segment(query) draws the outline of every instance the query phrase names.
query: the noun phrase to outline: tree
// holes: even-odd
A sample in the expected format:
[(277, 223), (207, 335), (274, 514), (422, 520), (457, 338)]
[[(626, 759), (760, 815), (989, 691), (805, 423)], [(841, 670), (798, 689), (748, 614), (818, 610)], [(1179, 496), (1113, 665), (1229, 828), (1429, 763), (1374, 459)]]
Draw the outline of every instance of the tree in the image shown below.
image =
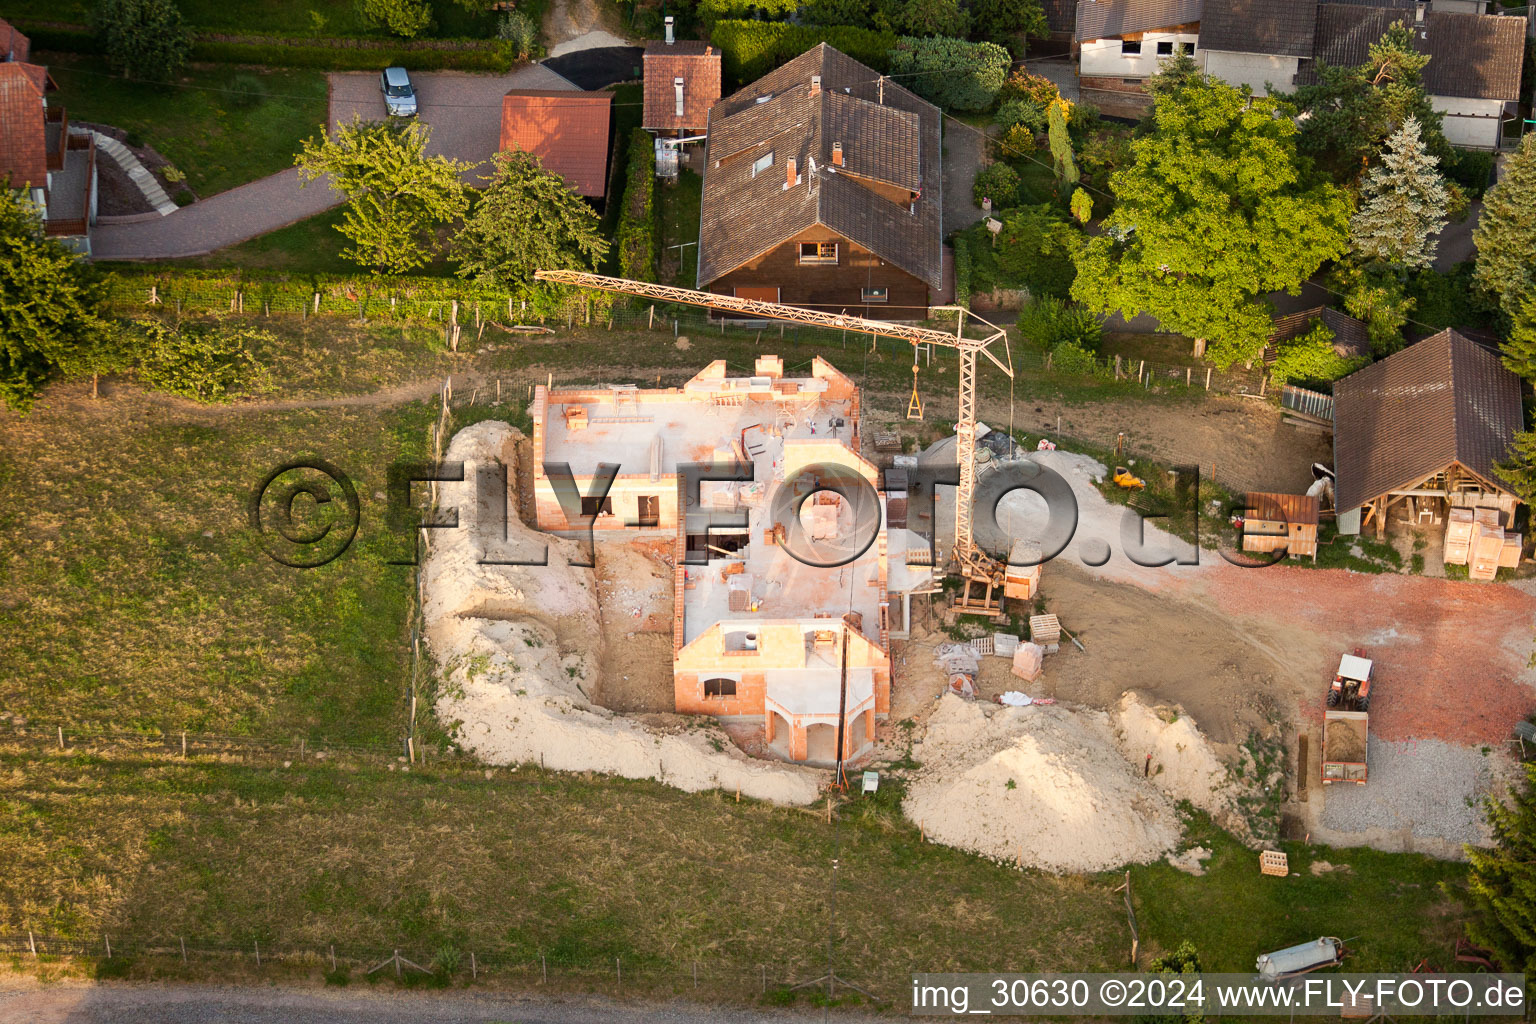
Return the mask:
[(879, 16), (876, 23), (883, 21), (891, 28), (903, 35), (918, 37), (945, 37), (962, 40), (971, 33), (971, 12), (958, 0), (882, 0), (878, 5)]
[(1425, 268), (1432, 265), (1438, 244), (1434, 237), (1446, 226), (1448, 194), (1445, 182), (1437, 170), (1439, 161), (1426, 151), (1417, 119), (1410, 115), (1390, 138), (1380, 164), (1368, 172), (1361, 205), (1351, 222), (1351, 249), (1364, 260), (1377, 260), (1402, 267)]
[(428, 157), (425, 152), (430, 136), (428, 127), (418, 122), (403, 124), (364, 121), (356, 115), (350, 123), (305, 140), (296, 160), (303, 186), (329, 175), (329, 186), (345, 195), (348, 205), (338, 230), (353, 243), (342, 255), (377, 273), (399, 274), (430, 262), (434, 249), (427, 235), (431, 228), (462, 216), (469, 202), (459, 174), (474, 165), (440, 156)]
[(1380, 265), (1365, 267), (1352, 263), (1341, 265), (1331, 276), (1330, 284), (1333, 290), (1343, 295), (1345, 311), (1366, 324), (1372, 352), (1378, 359), (1402, 349), (1404, 339), (1402, 332), (1416, 304), (1415, 300), (1406, 294), (1404, 283), (1399, 275)]
[(1071, 195), (1069, 207), (1074, 218), (1081, 224), (1086, 224), (1091, 220), (1093, 211), (1093, 201), (1090, 195), (1082, 188), (1076, 188)]
[(1050, 32), (1040, 0), (972, 0), (970, 7), (973, 25), (973, 34), (980, 39), (994, 41), (1016, 39), (1021, 36), (1044, 37)]
[(110, 65), (126, 77), (154, 82), (169, 82), (185, 65), (190, 53), (192, 37), (174, 0), (101, 0), (93, 14), (94, 27), (103, 44)]
[(568, 188), (559, 176), (543, 169), (535, 156), (520, 150), (495, 154), (493, 175), (482, 179), (488, 184), (452, 244), (452, 254), (459, 262), (458, 274), (484, 282), (517, 287), (531, 284), (536, 269), (593, 269), (607, 252), (607, 243), (599, 232), (599, 220), (593, 209)]
[(993, 211), (1008, 209), (1017, 205), (1020, 191), (1020, 180), (1016, 171), (1006, 162), (995, 161), (984, 168), (978, 173), (973, 183), (973, 200), (978, 207), (982, 206), (984, 200), (990, 199)]
[(1104, 222), (1104, 233), (1091, 239), (1078, 255), (1072, 296), (1098, 313), (1152, 314), (1165, 329), (1208, 341), (1210, 357), (1221, 366), (1259, 357), (1271, 332), (1271, 310), (1265, 294), (1281, 289), (1298, 295), (1301, 284), (1324, 263), (1344, 251), (1349, 201), (1335, 185), (1308, 180), (1296, 151), (1296, 128), (1284, 105), (1272, 97), (1255, 97), (1199, 74), (1157, 100), (1152, 111), (1156, 129), (1131, 143), (1135, 162), (1110, 178), (1118, 204)]
[(1536, 295), (1532, 295), (1521, 308), (1501, 346), (1504, 366), (1528, 382), (1536, 382)]
[(1076, 271), (1072, 258), (1083, 244), (1082, 232), (1066, 220), (1059, 206), (1052, 204), (1041, 204), (1016, 211), (1005, 218), (995, 244), (996, 261), (999, 269), (1010, 283), (1026, 286), (1035, 297), (1050, 295), (1064, 299), (1070, 292)]
[(1335, 335), (1320, 319), (1313, 319), (1305, 333), (1280, 345), (1269, 373), (1276, 383), (1284, 383), (1296, 380), (1326, 382), (1336, 380), (1352, 372), (1370, 360), (1343, 356), (1334, 349)]
[(1477, 255), (1475, 279), (1480, 286), (1497, 295), (1504, 310), (1513, 318), (1531, 294), (1536, 294), (1536, 131), (1525, 135), (1520, 151), (1508, 158), (1501, 180), (1485, 196), (1483, 210), (1473, 234)]
[(1072, 109), (1068, 101), (1059, 97), (1048, 106), (1048, 139), (1053, 159), (1054, 170), (1058, 181), (1069, 187), (1076, 185), (1080, 178), (1068, 134), (1067, 123)]
[(255, 354), (259, 347), (275, 344), (276, 339), (270, 332), (238, 324), (213, 323), (169, 324), (154, 318), (141, 318), (130, 327), (138, 353), (137, 370), (140, 380), (149, 388), (204, 403), (226, 402), (237, 392), (271, 390), (270, 372)]
[(358, 0), (358, 12), (366, 23), (385, 29), (395, 35), (408, 39), (413, 38), (428, 28), (432, 23), (432, 13), (430, 5), (426, 0)]
[(57, 375), (80, 376), (117, 369), (120, 364), (113, 326), (100, 315), (101, 287), (94, 271), (71, 251), (45, 235), (40, 218), (29, 201), (0, 201), (0, 400), (13, 411), (28, 411), (41, 388)]
[[(1489, 796), (1484, 805), (1494, 842), (1492, 848), (1464, 847), (1469, 860), (1468, 897), (1473, 913), (1467, 925), (1467, 936), (1475, 943), (1493, 951), (1503, 970), (1523, 973), (1529, 978), (1536, 974), (1536, 765), (1526, 764), (1523, 784), (1510, 790), (1508, 804)], [(1522, 434), (1523, 438), (1532, 439), (1532, 434)]]
[(1411, 116), (1419, 122), (1428, 150), (1444, 162), (1454, 155), (1441, 130), (1442, 115), (1432, 107), (1421, 75), (1430, 58), (1414, 50), (1412, 33), (1403, 21), (1395, 22), (1370, 50), (1367, 62), (1354, 68), (1334, 67), (1319, 61), (1316, 70), (1318, 82), (1297, 89), (1296, 104), (1305, 113), (1299, 149), (1315, 159), (1339, 181), (1353, 181), (1381, 150), (1386, 139)]
[(889, 52), (891, 73), (915, 92), (939, 106), (952, 110), (985, 110), (990, 108), (1007, 75), (1012, 59), (1007, 50), (992, 43), (970, 43), (960, 39), (901, 37), (896, 48)]
[[(1202, 969), (1197, 949), (1192, 943), (1185, 941), (1173, 952), (1154, 958), (1149, 966), (1152, 974), (1198, 976)], [(1184, 1013), (1146, 1014), (1136, 1016), (1134, 1024), (1201, 1024), (1205, 1019), (1203, 1013), (1197, 1008)]]

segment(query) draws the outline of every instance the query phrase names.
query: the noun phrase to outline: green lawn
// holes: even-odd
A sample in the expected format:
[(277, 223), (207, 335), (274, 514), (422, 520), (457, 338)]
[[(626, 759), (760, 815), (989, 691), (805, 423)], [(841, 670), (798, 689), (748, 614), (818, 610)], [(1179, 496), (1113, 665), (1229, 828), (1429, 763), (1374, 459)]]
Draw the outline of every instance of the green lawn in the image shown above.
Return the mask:
[(324, 72), (221, 68), (188, 70), (173, 88), (131, 82), (106, 74), (100, 60), (49, 54), (43, 57), (60, 89), (49, 102), (66, 108), (71, 119), (109, 124), (129, 131), (131, 143), (151, 146), (186, 175), (189, 185), (202, 198), (290, 167), (302, 139), (318, 130), (327, 119), (328, 91)]
[[(386, 35), (363, 22), (354, 2), (317, 2), (313, 0), (263, 0), (259, 3), (234, 3), (223, 0), (180, 0), (179, 6), (188, 25), (195, 30), (256, 35), (288, 35), (316, 37)], [(454, 0), (433, 0), (434, 26), (425, 34), (438, 37), (489, 37), (494, 27), (494, 15), (472, 13)], [(7, 17), (88, 25), (95, 4), (92, 0), (15, 0), (7, 6)]]
[(658, 199), (661, 221), (661, 247), (660, 260), (663, 268), (662, 279), (676, 285), (693, 288), (696, 283), (702, 185), (702, 179), (697, 173), (683, 168), (676, 184), (658, 184)]

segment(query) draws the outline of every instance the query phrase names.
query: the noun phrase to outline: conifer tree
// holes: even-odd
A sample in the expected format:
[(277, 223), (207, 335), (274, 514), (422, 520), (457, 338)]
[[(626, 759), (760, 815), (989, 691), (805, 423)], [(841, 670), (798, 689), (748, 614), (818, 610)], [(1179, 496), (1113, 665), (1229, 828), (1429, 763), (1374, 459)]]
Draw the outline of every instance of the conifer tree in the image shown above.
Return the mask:
[(1388, 140), (1380, 164), (1373, 168), (1365, 181), (1362, 204), (1351, 220), (1351, 248), (1358, 257), (1408, 268), (1426, 268), (1432, 265), (1438, 244), (1436, 236), (1446, 225), (1449, 194), (1438, 169), (1439, 160), (1426, 150), (1419, 121), (1410, 115)]
[(1536, 292), (1536, 131), (1526, 134), (1520, 152), (1508, 158), (1500, 182), (1486, 194), (1482, 213), (1473, 235), (1477, 256), (1474, 279), (1482, 287), (1498, 296), (1505, 311), (1515, 318), (1527, 298)]
[(1495, 844), (1490, 848), (1465, 847), (1469, 860), (1468, 897), (1474, 913), (1466, 928), (1472, 942), (1492, 950), (1503, 970), (1536, 976), (1536, 765), (1526, 765), (1524, 785), (1511, 791), (1507, 803), (1489, 797), (1485, 805)]

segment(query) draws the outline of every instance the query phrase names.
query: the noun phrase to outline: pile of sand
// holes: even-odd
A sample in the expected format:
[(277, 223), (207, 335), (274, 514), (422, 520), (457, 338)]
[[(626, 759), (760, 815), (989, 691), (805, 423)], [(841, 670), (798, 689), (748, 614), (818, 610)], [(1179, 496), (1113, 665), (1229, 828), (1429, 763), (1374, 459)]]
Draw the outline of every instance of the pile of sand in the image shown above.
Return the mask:
[[(486, 421), (467, 428), (454, 437), (444, 459), (465, 464), (464, 483), (441, 483), (440, 507), (458, 509), (460, 528), (433, 530), (432, 547), (422, 569), (424, 633), (443, 682), (436, 712), (464, 747), (491, 763), (540, 763), (552, 769), (601, 771), (632, 778), (654, 778), (688, 791), (718, 788), (780, 803), (808, 804), (816, 798), (822, 772), (746, 758), (712, 719), (689, 719), (669, 729), (652, 729), (589, 702), (604, 651), (604, 636), (593, 570), (570, 565), (578, 546), (523, 526), (512, 503), (505, 527), (496, 508), (477, 504), (476, 471), (485, 461), (499, 458), (515, 481), (515, 446), (522, 434), (503, 422)], [(485, 550), (500, 540), (503, 528), (518, 551), (548, 549), (548, 565), (481, 565)], [(627, 624), (616, 627), (620, 644)]]
[(1059, 872), (1086, 872), (1157, 860), (1175, 847), (1180, 835), (1179, 819), (1169, 799), (1139, 777), (1116, 748), (1109, 717), (1100, 711), (1073, 710), (1061, 705), (1006, 708), (945, 695), (929, 719), (925, 735), (913, 753), (922, 766), (904, 801), (904, 812), (934, 840), (999, 860)]
[(1210, 814), (1218, 824), (1242, 838), (1249, 835), (1248, 825), (1237, 801), (1238, 787), (1220, 753), (1198, 727), (1195, 721), (1177, 705), (1147, 705), (1138, 694), (1127, 692), (1121, 699), (1113, 715), (1114, 737), (1121, 752), (1138, 772), (1145, 771), (1148, 782), (1176, 801), (1185, 800)]

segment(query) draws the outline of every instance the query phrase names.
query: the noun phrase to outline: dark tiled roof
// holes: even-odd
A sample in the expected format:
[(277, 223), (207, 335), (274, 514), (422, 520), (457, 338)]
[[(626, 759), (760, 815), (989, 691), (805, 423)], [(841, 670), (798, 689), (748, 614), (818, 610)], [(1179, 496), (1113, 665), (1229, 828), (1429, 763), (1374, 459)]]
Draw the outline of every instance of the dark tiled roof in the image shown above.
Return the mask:
[(1199, 44), (1202, 49), (1294, 57), (1312, 57), (1317, 14), (1317, 0), (1206, 0), (1200, 24)]
[[(1516, 17), (1430, 11), (1426, 13), (1424, 25), (1414, 31), (1414, 47), (1431, 58), (1422, 75), (1430, 95), (1485, 99), (1516, 100), (1519, 95), (1525, 35), (1525, 20)], [(1334, 66), (1360, 65), (1368, 59), (1369, 49), (1396, 20), (1414, 28), (1414, 10), (1346, 3), (1320, 4), (1314, 51), (1316, 59)]]
[[(703, 191), (698, 283), (705, 285), (816, 224), (824, 225), (938, 289), (942, 278), (941, 169), (940, 110), (888, 79), (881, 90), (878, 73), (823, 43), (717, 104), (711, 112)], [(858, 182), (855, 175), (919, 193), (914, 212)], [(772, 168), (753, 177), (753, 161), (772, 152)], [(786, 190), (787, 162), (795, 159), (799, 184)], [(840, 172), (832, 165), (833, 143), (841, 143), (845, 162)], [(821, 77), (820, 94), (810, 95), (811, 76)]]
[(599, 199), (606, 193), (611, 93), (568, 90), (514, 90), (504, 96), (500, 145), (501, 150), (521, 149), (536, 155), (545, 169), (561, 176), (576, 194)]
[(1307, 333), (1313, 319), (1319, 319), (1334, 333), (1334, 349), (1339, 355), (1349, 358), (1370, 355), (1370, 346), (1368, 333), (1365, 323), (1330, 307), (1319, 307), (1277, 318), (1268, 344), (1273, 347)]
[(1076, 35), (1079, 41), (1118, 36), (1127, 33), (1201, 22), (1203, 0), (1078, 0)]
[(2, 62), (0, 66), (0, 177), (9, 176), (11, 187), (45, 187), (47, 182), (47, 153), (43, 98), (46, 73), (38, 66), (14, 62)]
[(1493, 484), (1500, 482), (1493, 465), (1506, 457), (1510, 443), (1523, 424), (1519, 378), (1505, 368), (1497, 354), (1448, 329), (1338, 381), (1335, 385), (1335, 465), (1339, 510), (1349, 510), (1390, 491), (1407, 487), (1456, 461)]
[(1043, 0), (1043, 7), (1048, 27), (1052, 33), (1060, 33), (1073, 34), (1076, 29), (1076, 14), (1077, 0)]
[(28, 60), (30, 55), (30, 43), (29, 38), (3, 19), (0, 19), (0, 60), (6, 60), (24, 62)]
[[(643, 56), (644, 74), (644, 99), (642, 127), (656, 130), (704, 129), (710, 109), (721, 97), (722, 60), (720, 52), (703, 41), (679, 40), (672, 44), (653, 42), (647, 45)], [(676, 114), (675, 78), (684, 78), (683, 116)]]

